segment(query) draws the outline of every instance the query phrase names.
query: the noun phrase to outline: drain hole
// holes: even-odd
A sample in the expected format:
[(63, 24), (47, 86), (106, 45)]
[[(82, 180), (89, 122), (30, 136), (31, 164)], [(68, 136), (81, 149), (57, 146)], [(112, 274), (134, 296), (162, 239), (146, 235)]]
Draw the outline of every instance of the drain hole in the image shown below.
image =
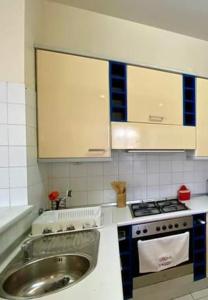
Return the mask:
[(69, 284), (71, 280), (69, 276), (64, 276), (64, 277), (57, 281), (52, 284), (46, 288), (45, 286), (44, 292), (47, 293), (55, 290), (60, 289), (68, 285)]

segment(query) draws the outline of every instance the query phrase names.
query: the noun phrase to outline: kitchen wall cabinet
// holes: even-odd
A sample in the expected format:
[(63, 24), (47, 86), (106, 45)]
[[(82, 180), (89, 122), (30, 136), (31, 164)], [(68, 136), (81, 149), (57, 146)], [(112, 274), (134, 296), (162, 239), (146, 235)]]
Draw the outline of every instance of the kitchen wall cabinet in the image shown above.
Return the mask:
[(112, 132), (112, 149), (125, 149), (130, 150), (134, 149), (147, 150), (159, 150), (163, 149), (168, 150), (175, 149), (173, 150), (188, 149), (195, 149), (195, 127), (187, 126), (180, 126), (152, 124), (139, 123), (119, 122), (111, 122)]
[(182, 75), (135, 66), (127, 66), (127, 92), (128, 116), (127, 118), (128, 122), (136, 122), (155, 123), (162, 124), (183, 125), (183, 102)]
[(207, 79), (197, 78), (196, 85), (196, 110), (197, 114), (196, 123), (196, 147), (195, 156), (200, 157), (208, 157), (208, 81)]
[(106, 61), (71, 55), (42, 50), (37, 50), (37, 73), (38, 129), (38, 144), (39, 158), (73, 158), (110, 157), (110, 146), (109, 93), (108, 62)]

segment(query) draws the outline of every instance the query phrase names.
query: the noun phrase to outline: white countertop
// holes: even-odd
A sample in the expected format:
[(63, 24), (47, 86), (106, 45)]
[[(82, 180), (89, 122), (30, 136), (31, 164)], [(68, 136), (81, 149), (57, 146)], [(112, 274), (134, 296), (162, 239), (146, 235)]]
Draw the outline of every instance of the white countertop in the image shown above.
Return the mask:
[(0, 233), (1, 233), (11, 226), (25, 215), (32, 211), (32, 206), (18, 206), (16, 207), (1, 207), (0, 210)]
[(84, 279), (75, 285), (69, 288), (62, 290), (61, 291), (47, 296), (41, 297), (41, 300), (70, 300), (79, 300), (83, 299), (90, 300), (123, 300), (122, 285), (120, 267), (120, 262), (118, 245), (117, 238), (117, 227), (118, 226), (114, 225), (104, 227), (100, 231), (100, 237), (99, 252), (97, 264), (96, 268)]
[(112, 217), (113, 223), (117, 224), (119, 226), (143, 223), (157, 221), (166, 219), (170, 219), (192, 215), (200, 213), (207, 213), (208, 211), (208, 196), (197, 196), (199, 197), (194, 197), (190, 200), (188, 201), (184, 201), (184, 202), (189, 209), (183, 211), (160, 214), (149, 216), (140, 217), (136, 218), (132, 217), (129, 207), (128, 205), (124, 208), (122, 208), (112, 207)]
[[(179, 217), (201, 213), (208, 213), (208, 196), (201, 196), (199, 197), (195, 197), (190, 200), (185, 202), (189, 209), (189, 210), (178, 212), (163, 214), (152, 216), (136, 218), (132, 218), (131, 213), (128, 206), (124, 208), (108, 207), (103, 208), (104, 214), (104, 227), (100, 229), (100, 241), (98, 259), (96, 268), (84, 279), (75, 285), (71, 287), (49, 295), (37, 299), (48, 300), (60, 300), (58, 299), (67, 300), (79, 300), (83, 299), (92, 300), (123, 300), (122, 286), (120, 264), (117, 230), (117, 226), (126, 225), (130, 225), (136, 223), (150, 222), (159, 220)], [(4, 265), (6, 265), (5, 261)]]
[[(100, 239), (98, 257), (97, 264), (94, 270), (85, 278), (74, 286), (67, 288), (53, 294), (35, 299), (48, 300), (70, 300), (79, 300), (83, 299), (92, 300), (123, 300), (122, 282), (121, 277), (121, 272), (119, 250), (118, 242), (117, 225), (112, 223), (112, 209), (112, 207), (104, 208), (104, 222), (105, 226), (103, 228), (99, 229), (100, 233)], [(14, 252), (4, 263), (0, 268), (1, 272), (9, 262), (17, 253), (17, 248)]]

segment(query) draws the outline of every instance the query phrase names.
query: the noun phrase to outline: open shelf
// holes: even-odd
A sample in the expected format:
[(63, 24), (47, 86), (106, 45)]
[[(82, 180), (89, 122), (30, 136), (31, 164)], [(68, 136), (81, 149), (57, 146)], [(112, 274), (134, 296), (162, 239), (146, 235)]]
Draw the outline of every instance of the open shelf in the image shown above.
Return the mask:
[(186, 126), (195, 126), (196, 124), (196, 110), (195, 105), (196, 107), (195, 100), (195, 77), (190, 75), (183, 75), (183, 125)]
[(109, 68), (110, 88), (110, 93), (111, 115), (111, 121), (116, 121), (120, 122), (123, 121), (123, 122), (127, 121), (127, 97), (126, 76), (126, 65), (122, 63), (116, 62), (111, 61), (109, 64)]

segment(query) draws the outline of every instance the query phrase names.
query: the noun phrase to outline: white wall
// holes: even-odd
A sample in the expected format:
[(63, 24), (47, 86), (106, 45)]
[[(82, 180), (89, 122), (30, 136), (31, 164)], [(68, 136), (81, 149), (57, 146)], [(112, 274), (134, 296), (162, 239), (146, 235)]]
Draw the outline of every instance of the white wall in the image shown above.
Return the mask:
[(42, 0), (2, 0), (0, 3), (0, 24), (3, 26), (0, 32), (0, 36), (3, 42), (0, 51), (0, 206), (11, 206), (33, 204), (37, 213), (38, 208), (44, 206), (44, 201), (46, 197), (47, 175), (47, 165), (43, 166), (38, 165), (37, 160), (36, 119), (35, 67), (34, 45), (39, 36), (42, 29)]
[(26, 130), (27, 160), (27, 178), (28, 186), (27, 184), (28, 194), (28, 203), (34, 205), (37, 211), (40, 207), (45, 207), (45, 199), (47, 199), (46, 190), (47, 192), (47, 165), (41, 164), (43, 165), (38, 164), (37, 159), (37, 133), (36, 126), (37, 128), (36, 119), (36, 101), (35, 78), (35, 51), (34, 46), (37, 40), (38, 41), (43, 27), (42, 23), (43, 17), (42, 13), (43, 11), (43, 0), (26, 0), (25, 5), (25, 72), (26, 94)]
[(75, 8), (66, 5), (45, 1), (44, 23), (41, 40), (39, 44), (48, 48), (72, 52), (92, 56), (118, 60), (126, 62), (151, 66), (155, 66), (159, 68), (171, 69), (208, 77), (208, 61), (207, 57), (208, 49), (208, 42), (178, 34), (144, 25), (96, 13)]
[(24, 4), (25, 0), (0, 0), (0, 39), (1, 43), (0, 52), (0, 81), (6, 81), (18, 83), (24, 83)]

